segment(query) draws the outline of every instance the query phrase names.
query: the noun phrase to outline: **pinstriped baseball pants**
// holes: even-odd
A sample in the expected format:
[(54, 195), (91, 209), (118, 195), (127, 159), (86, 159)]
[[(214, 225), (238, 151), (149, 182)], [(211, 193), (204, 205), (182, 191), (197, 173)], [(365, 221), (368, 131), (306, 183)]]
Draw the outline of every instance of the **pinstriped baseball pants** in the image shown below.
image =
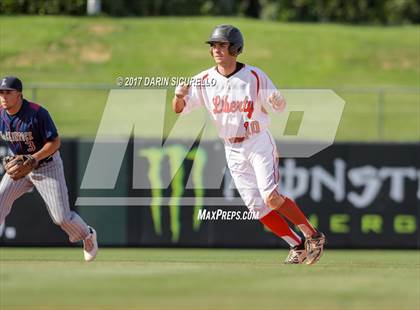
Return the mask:
[(4, 222), (7, 216), (10, 212), (13, 204), (15, 200), (35, 187), (45, 202), (49, 213), (54, 223), (60, 226), (67, 234), (71, 242), (75, 242), (85, 239), (89, 234), (89, 229), (87, 225), (78, 214), (70, 210), (68, 192), (65, 180), (63, 165), (59, 152), (56, 152), (53, 156), (53, 160), (40, 166), (40, 167), (29, 174), (26, 177), (16, 181), (12, 180), (6, 173), (0, 183), (0, 225)]

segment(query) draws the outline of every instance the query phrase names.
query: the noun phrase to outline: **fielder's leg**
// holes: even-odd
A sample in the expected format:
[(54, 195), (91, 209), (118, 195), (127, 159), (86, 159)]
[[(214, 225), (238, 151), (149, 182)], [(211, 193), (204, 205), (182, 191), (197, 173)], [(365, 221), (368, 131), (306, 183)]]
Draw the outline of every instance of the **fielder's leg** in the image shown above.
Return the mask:
[(4, 222), (7, 216), (10, 212), (14, 201), (27, 192), (33, 188), (32, 184), (27, 178), (23, 178), (19, 180), (15, 181), (8, 176), (10, 175), (5, 174), (2, 179), (0, 185), (0, 226)]
[(69, 237), (70, 242), (77, 242), (83, 240), (84, 244), (85, 260), (90, 261), (95, 258), (98, 249), (95, 230), (87, 225), (81, 217), (75, 212), (70, 210), (68, 192), (65, 180), (62, 160), (57, 152), (51, 162), (45, 164), (30, 174), (31, 181), (37, 189), (45, 202), (50, 215), (54, 223), (60, 226), (66, 232)]

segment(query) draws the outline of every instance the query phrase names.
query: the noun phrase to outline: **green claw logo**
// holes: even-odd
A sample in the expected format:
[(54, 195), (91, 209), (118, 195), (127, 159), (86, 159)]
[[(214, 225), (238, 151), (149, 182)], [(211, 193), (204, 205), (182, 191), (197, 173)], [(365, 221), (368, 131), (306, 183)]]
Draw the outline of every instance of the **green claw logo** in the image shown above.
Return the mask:
[[(201, 223), (198, 219), (198, 212), (203, 206), (203, 198), (205, 194), (203, 179), (203, 174), (207, 159), (207, 152), (198, 146), (188, 152), (183, 145), (177, 144), (165, 148), (157, 147), (152, 147), (139, 150), (137, 156), (144, 157), (148, 160), (149, 166), (148, 177), (152, 194), (152, 198), (150, 206), (155, 233), (162, 236), (162, 229), (161, 214), (164, 182), (162, 180), (162, 168), (165, 158), (169, 162), (171, 182), (171, 198), (169, 203), (170, 217), (170, 229), (172, 236), (172, 242), (179, 242), (180, 232), (180, 215), (181, 199), (184, 193), (185, 166), (181, 163), (186, 159), (195, 161), (191, 172), (194, 185), (195, 203), (192, 221), (194, 231), (198, 231)], [(183, 157), (187, 151), (187, 158)]]

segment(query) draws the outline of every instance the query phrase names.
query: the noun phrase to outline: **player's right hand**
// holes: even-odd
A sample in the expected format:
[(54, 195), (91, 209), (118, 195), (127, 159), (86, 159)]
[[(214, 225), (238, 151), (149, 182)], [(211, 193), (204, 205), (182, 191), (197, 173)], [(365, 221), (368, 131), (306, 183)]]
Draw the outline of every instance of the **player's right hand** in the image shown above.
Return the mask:
[(188, 94), (190, 86), (189, 85), (185, 83), (182, 83), (178, 85), (175, 90), (175, 94), (177, 98), (181, 99), (183, 98)]

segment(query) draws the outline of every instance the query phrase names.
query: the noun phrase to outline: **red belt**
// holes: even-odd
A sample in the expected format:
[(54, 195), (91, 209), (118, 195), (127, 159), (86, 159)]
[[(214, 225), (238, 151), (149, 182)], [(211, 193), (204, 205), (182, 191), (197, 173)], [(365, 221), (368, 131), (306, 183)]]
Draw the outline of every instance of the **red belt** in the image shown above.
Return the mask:
[(247, 138), (245, 137), (231, 137), (233, 138), (228, 138), (228, 141), (233, 144), (238, 143), (244, 142), (243, 141)]

